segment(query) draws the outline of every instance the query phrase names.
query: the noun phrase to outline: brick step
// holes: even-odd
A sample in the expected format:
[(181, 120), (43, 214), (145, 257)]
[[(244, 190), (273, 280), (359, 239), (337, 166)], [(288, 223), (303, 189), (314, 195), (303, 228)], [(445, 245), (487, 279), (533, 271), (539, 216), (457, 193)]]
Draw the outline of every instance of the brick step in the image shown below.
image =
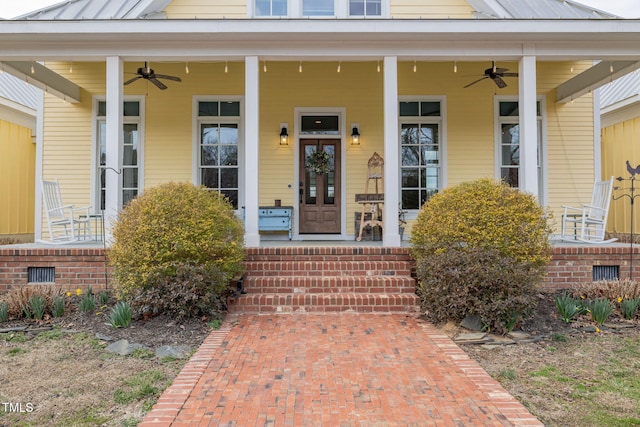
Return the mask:
[(360, 247), (291, 247), (289, 248), (248, 248), (245, 252), (245, 259), (249, 262), (261, 262), (316, 261), (401, 261), (411, 262), (412, 260), (409, 251), (405, 248)]
[(411, 294), (415, 293), (416, 283), (413, 278), (405, 276), (338, 276), (320, 277), (298, 276), (267, 276), (253, 277), (245, 277), (244, 284), (244, 290), (248, 293), (269, 293), (273, 294), (296, 293), (300, 294), (327, 293), (380, 293), (401, 294), (406, 293)]
[(290, 261), (284, 262), (264, 261), (249, 261), (244, 263), (247, 277), (272, 276), (411, 276), (411, 263), (404, 261)]
[(419, 297), (414, 294), (361, 294), (348, 293), (344, 294), (246, 294), (229, 300), (229, 313), (254, 314), (299, 313), (335, 313), (344, 312), (367, 313), (403, 313), (419, 316)]

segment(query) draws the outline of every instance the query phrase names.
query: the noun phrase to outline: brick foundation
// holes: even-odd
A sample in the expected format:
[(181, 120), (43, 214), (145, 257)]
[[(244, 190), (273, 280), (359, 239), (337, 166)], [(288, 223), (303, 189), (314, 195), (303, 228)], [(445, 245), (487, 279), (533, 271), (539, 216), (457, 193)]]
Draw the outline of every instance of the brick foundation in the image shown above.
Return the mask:
[[(55, 284), (73, 290), (77, 288), (86, 289), (89, 285), (95, 290), (103, 289), (107, 283), (105, 279), (105, 256), (103, 248), (67, 248), (61, 247), (32, 249), (0, 248), (0, 294), (13, 286), (28, 285), (28, 267), (55, 267)], [(569, 288), (578, 284), (592, 281), (593, 266), (619, 266), (619, 278), (629, 277), (629, 257), (630, 249), (628, 245), (578, 246), (555, 246), (552, 260), (548, 268), (548, 274), (544, 286), (545, 290), (553, 290)], [(277, 251), (282, 252), (283, 257), (303, 262), (310, 249), (302, 247), (290, 247), (288, 248), (268, 248), (273, 252)], [(391, 266), (400, 258), (407, 257), (408, 249), (393, 248), (384, 251), (383, 255)], [(640, 280), (640, 247), (634, 246), (634, 277)], [(363, 247), (362, 257), (371, 262), (372, 255)], [(247, 249), (248, 254), (256, 255), (256, 249)], [(325, 256), (329, 261), (333, 253), (329, 252)], [(337, 254), (344, 250), (336, 247)]]
[(0, 248), (0, 292), (5, 292), (11, 287), (29, 284), (28, 279), (28, 267), (55, 267), (55, 284), (72, 291), (78, 288), (85, 290), (90, 286), (97, 291), (106, 288), (105, 267), (105, 251), (101, 248), (57, 248), (25, 249)]

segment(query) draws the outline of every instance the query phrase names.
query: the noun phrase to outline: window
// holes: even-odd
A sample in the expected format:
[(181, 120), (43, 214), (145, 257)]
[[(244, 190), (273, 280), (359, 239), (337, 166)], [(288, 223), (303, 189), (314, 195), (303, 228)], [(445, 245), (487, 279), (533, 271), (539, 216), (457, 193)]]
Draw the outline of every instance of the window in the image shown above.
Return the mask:
[(400, 118), (400, 142), (401, 182), (401, 200), (403, 209), (412, 210), (417, 210), (435, 194), (440, 188), (442, 179), (441, 162), (442, 145), (440, 128), (442, 123), (441, 101), (401, 101), (399, 106)]
[(334, 7), (334, 0), (302, 0), (302, 16), (335, 16)]
[(381, 0), (349, 0), (349, 16), (382, 16), (382, 4)]
[[(123, 111), (123, 125), (122, 170), (121, 174), (122, 180), (122, 202), (124, 207), (139, 194), (141, 184), (140, 168), (141, 144), (141, 114), (140, 101), (125, 101)], [(101, 210), (105, 210), (106, 175), (106, 101), (98, 101), (97, 110), (97, 177), (96, 181), (97, 187), (96, 192), (97, 204)]]
[(198, 180), (200, 184), (227, 197), (235, 209), (238, 209), (239, 201), (239, 177), (240, 105), (240, 101), (199, 101), (198, 106)]
[[(497, 143), (497, 153), (496, 153), (498, 173), (498, 178), (503, 180), (512, 187), (520, 188), (520, 152), (519, 129), (519, 116), (518, 101), (502, 100), (498, 102), (498, 123), (499, 137)], [(538, 121), (538, 129), (537, 158), (539, 198), (542, 202), (543, 191), (542, 148), (542, 125), (541, 104), (539, 100), (536, 105)]]
[(255, 0), (255, 16), (287, 16), (287, 0)]

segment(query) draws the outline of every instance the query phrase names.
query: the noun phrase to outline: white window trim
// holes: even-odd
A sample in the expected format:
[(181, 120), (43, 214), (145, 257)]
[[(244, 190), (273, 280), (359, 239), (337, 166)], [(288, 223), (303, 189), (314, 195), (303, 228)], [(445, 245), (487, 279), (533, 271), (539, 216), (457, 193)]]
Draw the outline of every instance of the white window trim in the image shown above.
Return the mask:
[[(241, 210), (245, 203), (245, 187), (244, 172), (245, 143), (244, 122), (245, 115), (244, 108), (244, 97), (240, 96), (217, 95), (194, 95), (192, 98), (192, 183), (196, 185), (201, 185), (200, 178), (200, 123), (213, 120), (221, 123), (238, 124), (238, 209), (235, 211), (237, 215), (242, 215)], [(199, 102), (226, 102), (228, 101), (240, 103), (240, 114), (239, 118), (227, 116), (210, 116), (202, 117), (198, 116), (199, 106)]]
[[(548, 202), (548, 177), (547, 118), (546, 97), (537, 95), (536, 100), (540, 105), (540, 116), (537, 116), (540, 132), (539, 138), (541, 146), (540, 165), (540, 172), (542, 175), (539, 180), (541, 184), (537, 196), (541, 205), (546, 206)], [(500, 113), (500, 102), (519, 102), (518, 96), (498, 95), (494, 97), (494, 172), (496, 180), (501, 180), (501, 124), (506, 123), (519, 123), (519, 116), (501, 118)], [(521, 172), (521, 166), (519, 166), (519, 175)]]
[[(431, 124), (435, 123), (439, 124), (440, 148), (440, 167), (439, 186), (438, 191), (442, 191), (447, 185), (448, 168), (447, 153), (447, 111), (446, 96), (442, 95), (435, 96), (431, 95), (419, 96), (398, 96), (398, 105), (402, 102), (440, 102), (440, 109), (441, 113), (440, 117), (427, 116), (423, 117), (417, 117), (401, 116), (398, 108), (398, 123), (399, 121), (397, 142), (399, 157), (398, 171), (400, 202), (402, 201), (402, 171), (401, 138), (402, 124), (407, 123), (420, 123)], [(405, 220), (416, 220), (420, 209), (410, 209), (405, 211)]]
[[(346, 151), (348, 142), (347, 135), (347, 129), (346, 108), (342, 107), (321, 107), (317, 108), (309, 107), (296, 107), (294, 111), (293, 137), (294, 161), (293, 181), (295, 184), (293, 211), (294, 209), (293, 240), (346, 240), (348, 236), (347, 229), (347, 202), (346, 198), (347, 178), (346, 172), (347, 156)], [(341, 167), (340, 171), (341, 175), (341, 234), (319, 234), (307, 235), (299, 233), (299, 216), (300, 197), (297, 184), (301, 179), (299, 175), (300, 165), (300, 146), (299, 142), (301, 138), (330, 139), (341, 139)], [(339, 124), (340, 128), (338, 134), (300, 134), (300, 128), (301, 118), (308, 115), (334, 115), (339, 117)], [(289, 132), (291, 136), (291, 126)]]
[[(92, 103), (92, 140), (91, 163), (92, 167), (91, 180), (91, 195), (93, 214), (100, 214), (100, 192), (98, 180), (99, 175), (98, 160), (99, 145), (98, 136), (99, 132), (98, 123), (98, 106), (99, 102), (106, 102), (106, 95), (93, 96)], [(127, 102), (131, 101), (139, 103), (139, 110), (140, 114), (136, 120), (133, 120), (129, 117), (123, 117), (123, 125), (127, 123), (134, 123), (138, 124), (139, 147), (138, 151), (138, 195), (144, 190), (144, 173), (145, 133), (145, 115), (146, 109), (144, 96), (132, 95), (128, 95), (123, 97), (123, 102)], [(121, 205), (118, 209), (122, 209)]]
[(302, 14), (302, 4), (303, 0), (288, 0), (287, 9), (287, 15), (283, 16), (256, 16), (255, 7), (255, 0), (247, 0), (247, 13), (249, 18), (260, 19), (295, 18), (320, 19), (367, 19), (371, 20), (380, 19), (386, 19), (390, 17), (390, 0), (381, 0), (381, 16), (367, 15), (349, 15), (349, 0), (334, 0), (334, 15), (328, 16), (308, 16)]

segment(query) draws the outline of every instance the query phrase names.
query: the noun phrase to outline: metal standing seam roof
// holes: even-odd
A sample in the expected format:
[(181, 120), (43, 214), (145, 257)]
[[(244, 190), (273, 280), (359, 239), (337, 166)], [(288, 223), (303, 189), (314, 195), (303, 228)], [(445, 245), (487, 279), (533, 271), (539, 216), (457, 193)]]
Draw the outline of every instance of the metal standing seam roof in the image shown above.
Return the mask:
[(600, 102), (601, 108), (606, 108), (624, 100), (640, 94), (640, 73), (634, 72), (621, 77), (610, 84), (603, 86), (600, 90)]
[(36, 110), (38, 106), (38, 101), (42, 91), (23, 81), (7, 73), (0, 73), (0, 97), (7, 99), (32, 109)]
[(165, 18), (163, 10), (172, 0), (68, 0), (13, 18), (16, 20), (78, 20), (109, 19), (136, 19)]
[(564, 0), (537, 0), (533, 1), (521, 0), (493, 0), (497, 3), (514, 19), (605, 19), (618, 18), (618, 16), (584, 5), (574, 1)]
[[(165, 18), (164, 9), (172, 0), (69, 0), (14, 18), (18, 20), (72, 20), (95, 19), (150, 19)], [(467, 0), (470, 6), (475, 8), (477, 18), (500, 19), (614, 19), (620, 17), (570, 0)]]

